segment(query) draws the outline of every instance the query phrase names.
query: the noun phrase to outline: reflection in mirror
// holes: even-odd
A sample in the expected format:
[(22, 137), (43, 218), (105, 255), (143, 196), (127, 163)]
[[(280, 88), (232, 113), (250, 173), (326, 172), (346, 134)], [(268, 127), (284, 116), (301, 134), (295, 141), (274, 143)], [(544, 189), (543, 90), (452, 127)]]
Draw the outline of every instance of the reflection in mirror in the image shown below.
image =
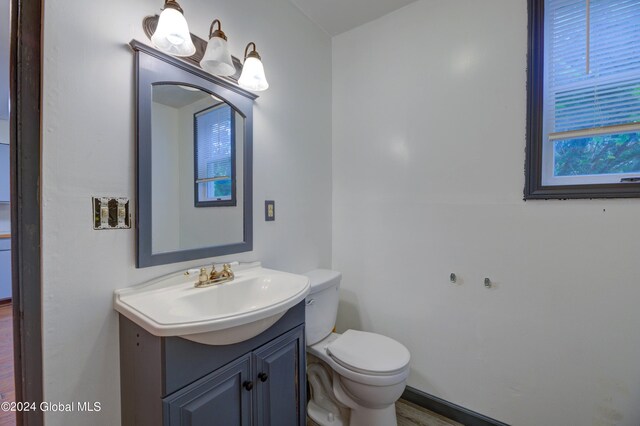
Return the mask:
[(235, 193), (234, 164), (234, 141), (235, 137), (233, 112), (232, 107), (221, 101), (216, 104), (194, 114), (195, 185), (195, 207), (230, 205), (235, 205), (236, 201)]
[(229, 104), (208, 92), (192, 86), (173, 84), (153, 84), (152, 89), (151, 116), (151, 183), (152, 227), (151, 250), (153, 254), (209, 247), (214, 240), (217, 245), (233, 244), (243, 241), (243, 175), (244, 118)]

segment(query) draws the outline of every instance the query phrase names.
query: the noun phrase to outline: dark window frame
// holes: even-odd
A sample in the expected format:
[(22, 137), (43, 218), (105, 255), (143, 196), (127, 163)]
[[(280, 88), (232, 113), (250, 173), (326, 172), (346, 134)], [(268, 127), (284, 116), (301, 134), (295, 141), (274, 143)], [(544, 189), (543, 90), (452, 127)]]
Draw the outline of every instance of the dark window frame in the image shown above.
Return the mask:
[(231, 128), (231, 163), (232, 167), (231, 174), (231, 190), (232, 192), (230, 200), (217, 200), (199, 201), (198, 178), (198, 160), (197, 156), (198, 150), (197, 119), (198, 115), (208, 111), (219, 107), (225, 103), (221, 102), (197, 112), (193, 115), (194, 155), (194, 206), (198, 208), (201, 207), (220, 207), (237, 206), (236, 187), (236, 147), (235, 110), (230, 105), (226, 104), (230, 108), (231, 112), (230, 124)]
[(524, 200), (539, 199), (572, 199), (605, 198), (640, 198), (640, 183), (623, 183), (547, 186), (542, 185), (543, 106), (544, 68), (544, 0), (528, 0), (528, 48), (527, 71), (527, 127)]

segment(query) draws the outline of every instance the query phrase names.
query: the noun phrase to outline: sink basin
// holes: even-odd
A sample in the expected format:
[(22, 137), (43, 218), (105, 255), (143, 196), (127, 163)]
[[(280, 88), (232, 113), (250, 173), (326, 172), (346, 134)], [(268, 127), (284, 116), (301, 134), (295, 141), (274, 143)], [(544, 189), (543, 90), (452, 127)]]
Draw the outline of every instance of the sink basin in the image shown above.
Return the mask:
[(235, 278), (233, 281), (204, 288), (194, 288), (197, 276), (186, 276), (182, 273), (169, 275), (135, 287), (116, 290), (114, 296), (114, 309), (152, 334), (161, 337), (177, 336), (188, 340), (211, 345), (225, 345), (247, 340), (263, 332), (284, 315), (287, 311), (305, 298), (310, 288), (309, 279), (304, 276), (263, 268), (258, 262), (247, 266), (234, 267)]

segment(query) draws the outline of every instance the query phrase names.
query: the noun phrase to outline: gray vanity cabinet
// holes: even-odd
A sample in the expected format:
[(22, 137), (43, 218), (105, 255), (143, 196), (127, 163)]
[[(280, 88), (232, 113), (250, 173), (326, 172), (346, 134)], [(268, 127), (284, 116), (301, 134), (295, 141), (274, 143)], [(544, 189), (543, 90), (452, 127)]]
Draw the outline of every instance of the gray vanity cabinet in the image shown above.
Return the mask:
[(204, 345), (177, 337), (158, 337), (152, 335), (125, 317), (120, 315), (120, 350), (122, 426), (304, 426), (306, 421), (306, 390), (304, 317), (305, 307), (303, 301), (291, 309), (271, 327), (256, 337), (236, 344), (218, 346)]
[(300, 425), (300, 380), (299, 371), (303, 346), (303, 327), (298, 327), (258, 349), (221, 368), (163, 400), (165, 424), (169, 426), (211, 426), (215, 425), (274, 426)]
[(175, 393), (163, 400), (165, 424), (172, 426), (206, 426), (218, 424), (245, 426), (251, 426), (251, 390), (247, 389), (250, 379), (251, 356), (247, 354), (236, 361), (212, 373), (184, 389)]
[(290, 386), (294, 383), (300, 384), (300, 374), (305, 375), (304, 370), (300, 373), (301, 356), (304, 352), (303, 330), (300, 328), (268, 344), (254, 352), (254, 363), (258, 379), (256, 391), (256, 426), (269, 425), (299, 425), (300, 413), (300, 406), (304, 407), (305, 401), (299, 401), (300, 391), (297, 386)]

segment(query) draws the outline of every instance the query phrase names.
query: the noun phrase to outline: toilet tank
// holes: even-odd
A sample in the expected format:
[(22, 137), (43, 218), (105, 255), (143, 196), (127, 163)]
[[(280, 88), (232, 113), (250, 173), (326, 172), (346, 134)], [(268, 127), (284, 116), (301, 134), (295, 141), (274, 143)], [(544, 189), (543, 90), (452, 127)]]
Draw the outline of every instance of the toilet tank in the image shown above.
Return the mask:
[(306, 345), (313, 345), (327, 336), (331, 333), (335, 325), (339, 300), (339, 287), (341, 279), (341, 273), (336, 271), (321, 269), (316, 269), (305, 274), (310, 280), (310, 291), (305, 300), (306, 304), (305, 318), (306, 340)]

